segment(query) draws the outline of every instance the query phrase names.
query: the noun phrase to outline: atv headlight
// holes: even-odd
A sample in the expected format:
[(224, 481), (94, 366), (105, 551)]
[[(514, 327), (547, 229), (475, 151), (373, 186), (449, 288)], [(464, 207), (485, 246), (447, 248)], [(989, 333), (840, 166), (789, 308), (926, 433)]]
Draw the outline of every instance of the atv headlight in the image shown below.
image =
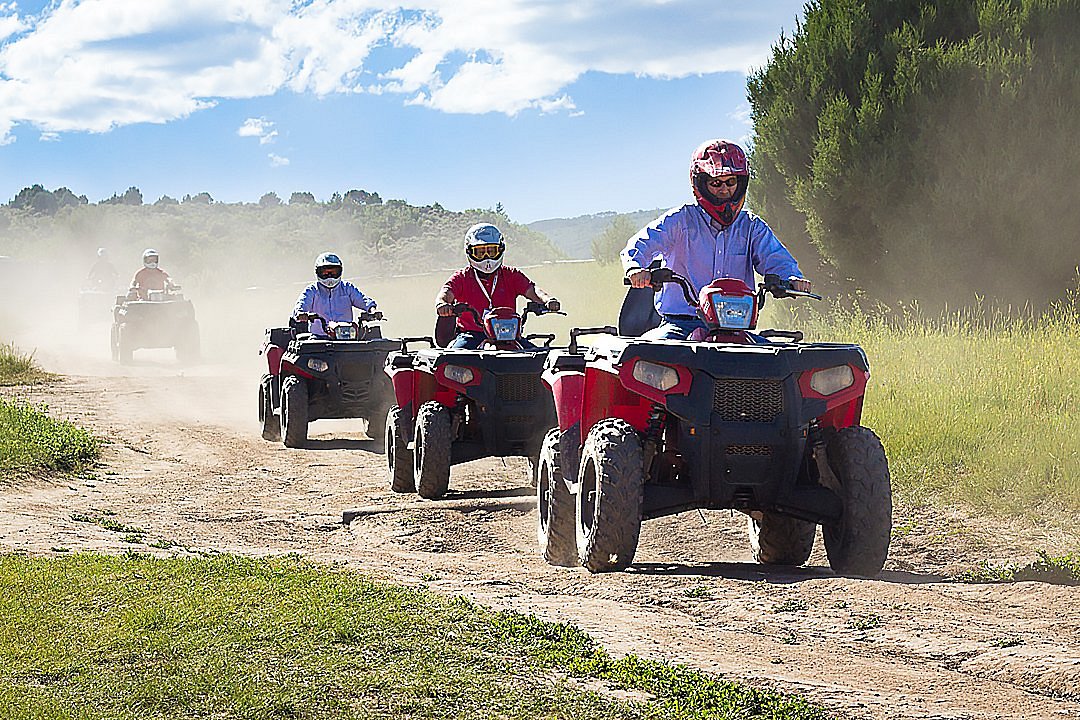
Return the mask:
[(494, 318), (490, 320), (494, 340), (499, 342), (516, 340), (518, 335), (519, 322), (519, 318)]
[(661, 391), (665, 391), (677, 385), (679, 381), (678, 371), (671, 367), (638, 359), (633, 368), (632, 375), (635, 380)]
[(727, 329), (749, 329), (754, 309), (754, 297), (740, 296), (736, 297), (726, 296), (720, 293), (714, 293), (711, 298), (715, 314), (720, 327)]
[(815, 371), (810, 380), (810, 388), (822, 395), (830, 395), (849, 387), (854, 383), (854, 377), (850, 366), (844, 365)]
[(334, 335), (336, 340), (353, 340), (357, 339), (357, 330), (355, 325), (351, 324), (341, 324), (334, 327)]
[(325, 372), (329, 366), (326, 361), (316, 358), (310, 358), (305, 362), (308, 368), (317, 372)]
[(471, 368), (450, 364), (443, 366), (443, 373), (446, 378), (451, 381), (458, 384), (465, 385), (473, 381), (475, 374)]

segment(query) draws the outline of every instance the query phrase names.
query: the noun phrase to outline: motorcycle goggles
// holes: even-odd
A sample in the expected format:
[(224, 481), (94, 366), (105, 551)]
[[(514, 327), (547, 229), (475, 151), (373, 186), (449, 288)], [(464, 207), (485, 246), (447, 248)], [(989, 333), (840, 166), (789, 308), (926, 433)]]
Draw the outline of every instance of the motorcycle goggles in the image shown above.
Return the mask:
[(324, 266), (316, 269), (316, 275), (318, 279), (340, 278), (342, 274), (342, 266)]
[(503, 255), (504, 249), (504, 245), (500, 243), (486, 243), (488, 244), (469, 245), (466, 250), (468, 257), (476, 261), (482, 261), (488, 259), (497, 259)]

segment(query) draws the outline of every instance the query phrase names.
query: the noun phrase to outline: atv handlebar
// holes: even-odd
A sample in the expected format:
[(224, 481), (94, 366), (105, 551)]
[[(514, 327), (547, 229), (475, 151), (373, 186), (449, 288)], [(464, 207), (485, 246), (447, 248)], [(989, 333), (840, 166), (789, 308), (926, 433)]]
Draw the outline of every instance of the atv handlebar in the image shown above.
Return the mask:
[(808, 297), (812, 299), (818, 300), (822, 299), (820, 295), (810, 292), (794, 290), (791, 286), (790, 280), (781, 278), (781, 276), (774, 274), (765, 274), (763, 282), (759, 284), (759, 304), (764, 305), (764, 295), (767, 291), (775, 298), (790, 297)]
[[(665, 283), (677, 283), (682, 289), (686, 302), (692, 307), (697, 307), (698, 303), (688, 280), (669, 268), (661, 267), (659, 260), (655, 260), (646, 268), (640, 269), (650, 271), (650, 284), (654, 292), (659, 291)], [(623, 285), (631, 285), (629, 277), (624, 277)]]

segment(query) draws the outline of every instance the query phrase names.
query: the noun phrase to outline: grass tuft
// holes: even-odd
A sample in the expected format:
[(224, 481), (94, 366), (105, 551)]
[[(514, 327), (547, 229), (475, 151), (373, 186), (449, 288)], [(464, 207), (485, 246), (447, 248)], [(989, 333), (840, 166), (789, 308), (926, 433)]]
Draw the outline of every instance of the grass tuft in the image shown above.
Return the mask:
[(0, 398), (0, 478), (42, 470), (68, 473), (84, 471), (89, 468), (99, 455), (100, 449), (98, 441), (86, 431), (68, 422), (50, 417), (45, 406), (36, 407), (21, 401), (10, 402)]
[(56, 378), (55, 376), (42, 370), (33, 360), (33, 355), (20, 352), (11, 342), (6, 344), (0, 344), (0, 386), (31, 384), (43, 382)]

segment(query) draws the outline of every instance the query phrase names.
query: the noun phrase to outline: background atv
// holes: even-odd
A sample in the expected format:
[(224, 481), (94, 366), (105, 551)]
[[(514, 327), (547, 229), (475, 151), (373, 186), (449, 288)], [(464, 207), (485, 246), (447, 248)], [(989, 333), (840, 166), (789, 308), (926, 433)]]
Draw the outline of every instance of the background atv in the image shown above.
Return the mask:
[(578, 336), (614, 328), (573, 330), (569, 350), (550, 354), (543, 380), (553, 389), (560, 425), (546, 435), (538, 466), (538, 539), (543, 556), (553, 565), (583, 565), (592, 572), (624, 569), (634, 560), (641, 521), (697, 508), (738, 510), (747, 514), (750, 545), (756, 562), (799, 566), (810, 557), (817, 523), (821, 525), (829, 564), (840, 575), (875, 576), (887, 557), (891, 531), (891, 485), (885, 452), (875, 433), (859, 424), (869, 369), (865, 354), (856, 344), (804, 343), (800, 332), (774, 331), (752, 334), (766, 290), (777, 296), (798, 295), (776, 276), (768, 276), (756, 294), (740, 280), (718, 279), (694, 298), (687, 282), (666, 268), (652, 268), (653, 291), (665, 282), (676, 282), (710, 328), (700, 341), (644, 340), (632, 337), (658, 321), (650, 288), (629, 291), (621, 316), (620, 336), (598, 334), (587, 349), (577, 347)]
[(198, 361), (200, 353), (200, 340), (199, 329), (192, 303), (181, 295), (179, 285), (161, 291), (149, 291), (147, 300), (130, 299), (126, 296), (116, 296), (110, 340), (112, 359), (124, 363), (132, 362), (134, 350), (145, 348), (158, 348), (173, 347), (178, 361), (188, 363)]
[(399, 345), (396, 341), (382, 338), (377, 322), (383, 319), (382, 313), (359, 313), (359, 322), (327, 322), (317, 314), (307, 313), (308, 319), (322, 321), (329, 337), (315, 336), (307, 331), (308, 321), (294, 322), (292, 327), (266, 329), (262, 352), (267, 358), (268, 371), (261, 379), (259, 394), (259, 414), (263, 438), (271, 441), (282, 440), (285, 446), (293, 448), (302, 447), (307, 439), (309, 421), (320, 419), (364, 418), (368, 422), (368, 435), (380, 444), (386, 415), (393, 402), (392, 385), (382, 370), (387, 354)]
[[(485, 332), (486, 339), (478, 350), (445, 348), (454, 337), (454, 317), (439, 318), (434, 338), (404, 338), (398, 351), (387, 357), (386, 372), (392, 379), (397, 405), (390, 410), (386, 426), (386, 451), (391, 487), (396, 492), (417, 492), (426, 499), (440, 498), (447, 492), (451, 465), (486, 457), (524, 456), (536, 460), (545, 431), (555, 424), (555, 410), (550, 392), (543, 386), (540, 377), (553, 335), (521, 335), (528, 314), (541, 315), (549, 312), (542, 303), (529, 302), (520, 317), (513, 308), (493, 308), (481, 319), (470, 306), (460, 303), (454, 306), (455, 315), (471, 312)], [(431, 347), (409, 352), (407, 344), (414, 341), (427, 341)], [(545, 345), (537, 349), (530, 341), (544, 338)]]

